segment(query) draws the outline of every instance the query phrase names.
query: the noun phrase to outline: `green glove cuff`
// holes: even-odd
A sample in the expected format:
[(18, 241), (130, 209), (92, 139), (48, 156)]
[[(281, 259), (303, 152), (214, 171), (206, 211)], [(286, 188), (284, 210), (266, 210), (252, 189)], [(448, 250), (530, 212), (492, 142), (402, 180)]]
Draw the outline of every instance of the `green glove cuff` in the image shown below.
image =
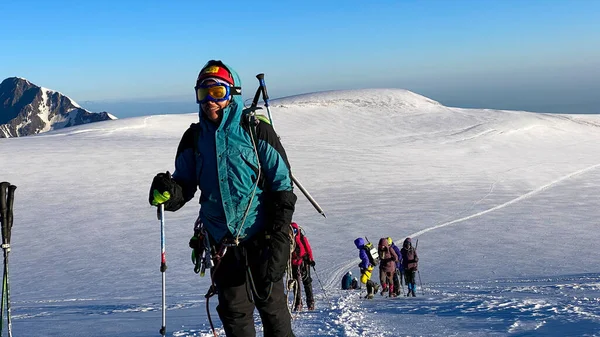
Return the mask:
[(157, 190), (155, 189), (153, 192), (153, 199), (152, 204), (156, 206), (162, 204), (170, 199), (170, 193), (167, 191), (163, 192), (162, 194)]

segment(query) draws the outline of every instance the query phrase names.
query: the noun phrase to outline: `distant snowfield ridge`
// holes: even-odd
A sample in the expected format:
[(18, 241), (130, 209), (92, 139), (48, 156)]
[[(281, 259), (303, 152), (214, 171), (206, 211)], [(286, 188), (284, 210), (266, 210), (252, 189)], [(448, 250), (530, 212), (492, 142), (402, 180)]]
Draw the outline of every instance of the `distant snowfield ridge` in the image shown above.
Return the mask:
[[(296, 95), (271, 100), (270, 106), (275, 124), (282, 123), (281, 119), (292, 120), (310, 118), (323, 123), (331, 120), (336, 124), (345, 122), (352, 123), (358, 120), (359, 124), (368, 123), (386, 130), (389, 125), (400, 131), (406, 131), (411, 135), (417, 135), (419, 130), (429, 132), (434, 128), (440, 132), (451, 132), (459, 139), (487, 134), (515, 133), (541, 128), (552, 128), (557, 130), (591, 126), (600, 128), (600, 119), (595, 115), (554, 114), (534, 113), (522, 111), (483, 109), (472, 109), (447, 107), (434, 100), (407, 90), (390, 88), (392, 89), (366, 89), (327, 91)], [(127, 118), (124, 124), (135, 124), (142, 120), (147, 127), (150, 118), (169, 118), (167, 114), (151, 116)], [(96, 126), (88, 125), (79, 128), (96, 130)], [(77, 127), (62, 131), (68, 133), (75, 131)], [(267, 110), (263, 109), (258, 112), (267, 115)], [(196, 113), (186, 115), (196, 117)]]
[(390, 89), (364, 89), (327, 91), (295, 95), (273, 100), (277, 107), (300, 106), (307, 106), (314, 105), (327, 106), (338, 105), (345, 106), (352, 105), (364, 108), (369, 107), (383, 107), (387, 109), (418, 109), (443, 106), (438, 102), (426, 97), (404, 89)]
[[(290, 133), (297, 134), (298, 129), (292, 125), (308, 125), (311, 129), (299, 132), (304, 135), (348, 129), (353, 131), (336, 133), (338, 141), (347, 145), (362, 147), (365, 145), (375, 151), (381, 150), (381, 146), (389, 146), (399, 141), (406, 142), (440, 142), (444, 144), (456, 143), (464, 149), (471, 147), (483, 148), (486, 141), (491, 141), (490, 146), (497, 146), (499, 142), (513, 142), (513, 137), (524, 140), (534, 138), (545, 139), (549, 134), (567, 140), (577, 132), (585, 133), (600, 127), (600, 118), (596, 115), (570, 115), (535, 113), (519, 111), (484, 109), (470, 109), (447, 107), (431, 99), (403, 89), (361, 89), (312, 93), (276, 99), (270, 103), (275, 125), (284, 137)], [(369, 137), (374, 131), (379, 136), (365, 143), (362, 136)], [(298, 135), (307, 142), (309, 137)]]

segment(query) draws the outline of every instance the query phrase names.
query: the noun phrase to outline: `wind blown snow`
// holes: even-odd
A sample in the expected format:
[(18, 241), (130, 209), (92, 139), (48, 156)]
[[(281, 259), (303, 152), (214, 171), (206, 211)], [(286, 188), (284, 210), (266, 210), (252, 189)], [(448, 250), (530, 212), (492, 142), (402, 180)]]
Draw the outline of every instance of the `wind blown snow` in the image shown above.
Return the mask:
[[(294, 219), (305, 229), (313, 247), (316, 263), (313, 284), (317, 300), (317, 311), (294, 314), (293, 326), (296, 336), (505, 336), (509, 335), (600, 336), (600, 269), (597, 250), (600, 195), (600, 115), (564, 115), (446, 107), (428, 98), (398, 88), (324, 92), (273, 100), (271, 106), (274, 125), (287, 151), (295, 176), (321, 205), (328, 217), (324, 220), (300, 193)], [(29, 137), (0, 139), (0, 178), (18, 186), (15, 198), (10, 277), (14, 336), (106, 336), (127, 337), (159, 335), (161, 315), (160, 235), (155, 209), (147, 201), (149, 185), (155, 173), (171, 170), (179, 139), (197, 114), (136, 117), (81, 125)], [(169, 336), (212, 336), (208, 323), (204, 296), (211, 281), (194, 274), (188, 244), (198, 210), (197, 198), (175, 213), (166, 214), (167, 286), (167, 331)], [(365, 235), (372, 241), (389, 236), (398, 242), (409, 236), (419, 240), (420, 271), (417, 297), (363, 299), (366, 290), (339, 291), (341, 276), (349, 270), (358, 275), (358, 252), (352, 240)], [(211, 316), (222, 333), (215, 308), (217, 297), (210, 300)], [(258, 317), (256, 330), (262, 335)]]

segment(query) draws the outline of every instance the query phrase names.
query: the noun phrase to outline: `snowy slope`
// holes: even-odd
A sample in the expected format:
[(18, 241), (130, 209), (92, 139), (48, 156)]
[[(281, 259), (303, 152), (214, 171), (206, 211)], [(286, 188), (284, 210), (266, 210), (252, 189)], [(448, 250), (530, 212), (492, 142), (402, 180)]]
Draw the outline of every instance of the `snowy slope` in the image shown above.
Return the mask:
[[(600, 116), (539, 114), (526, 112), (449, 108), (422, 96), (400, 89), (321, 92), (271, 101), (274, 124), (287, 151), (295, 175), (322, 206), (329, 218), (323, 219), (301, 195), (294, 220), (304, 227), (315, 250), (318, 276), (314, 274), (318, 311), (297, 314), (293, 323), (296, 336), (389, 336), (600, 335), (600, 270), (597, 251), (600, 192)], [(154, 209), (147, 204), (148, 187), (155, 173), (172, 169), (178, 140), (197, 114), (138, 117), (83, 125), (30, 137), (0, 140), (0, 179), (17, 185), (11, 263), (14, 336), (157, 336), (160, 325), (160, 232)], [(358, 274), (355, 238), (366, 235), (373, 241), (390, 235), (397, 242), (408, 236), (419, 238), (420, 270), (425, 297), (363, 300), (358, 291), (344, 292), (338, 289), (341, 277), (348, 269)], [(195, 200), (176, 213), (169, 213), (166, 224), (168, 313), (168, 336), (211, 336), (203, 300), (209, 281), (193, 273), (188, 242), (199, 206)], [(212, 298), (210, 315), (219, 323)]]

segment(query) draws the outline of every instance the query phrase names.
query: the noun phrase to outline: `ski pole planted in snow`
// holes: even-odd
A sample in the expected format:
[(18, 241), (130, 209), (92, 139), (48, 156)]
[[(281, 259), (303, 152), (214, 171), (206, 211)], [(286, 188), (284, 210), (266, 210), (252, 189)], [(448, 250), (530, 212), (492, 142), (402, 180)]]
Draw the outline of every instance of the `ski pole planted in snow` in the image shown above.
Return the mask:
[[(314, 271), (318, 281), (326, 299), (331, 310), (333, 310), (333, 308), (330, 300), (329, 299), (321, 281), (315, 267), (313, 265), (312, 267)], [(299, 287), (299, 284), (298, 285)]]
[[(256, 92), (251, 106), (252, 109), (257, 109), (258, 101), (261, 95), (262, 95), (268, 115), (268, 118), (271, 125), (274, 126), (274, 123), (271, 114), (269, 104), (269, 99), (263, 72), (255, 76), (259, 81), (259, 87)], [(323, 210), (310, 194), (295, 177), (291, 173), (291, 178), (294, 183), (301, 191), (313, 206), (320, 214), (326, 218), (326, 216)]]
[(162, 325), (160, 331), (160, 335), (165, 336), (166, 334), (166, 272), (167, 266), (166, 262), (165, 239), (165, 232), (164, 227), (165, 223), (164, 214), (164, 204), (160, 204), (159, 209), (160, 222), (161, 232), (161, 264), (160, 269), (162, 276)]
[(12, 337), (11, 311), (10, 300), (10, 287), (9, 276), (8, 257), (10, 250), (10, 244), (11, 232), (13, 221), (13, 215), (14, 193), (17, 187), (7, 182), (2, 182), (0, 185), (0, 220), (2, 235), (2, 244), (1, 246), (4, 252), (4, 267), (2, 287), (2, 301), (0, 307), (0, 335), (1, 337), (4, 329), (3, 325), (4, 319), (4, 312), (6, 307), (7, 319), (7, 326), (8, 336)]
[[(419, 279), (419, 282), (422, 292), (423, 297), (425, 295), (421, 280), (420, 273), (420, 272), (421, 271), (417, 270), (417, 274)], [(417, 238), (415, 248), (415, 252), (416, 252), (418, 245), (418, 240)]]
[(420, 272), (418, 269), (417, 272), (419, 279), (420, 286), (422, 291), (422, 295), (424, 296), (425, 295), (421, 280), (420, 273)]
[(396, 272), (400, 280), (401, 287), (402, 291), (402, 294), (404, 294), (404, 286), (403, 273), (399, 270), (396, 271)]

